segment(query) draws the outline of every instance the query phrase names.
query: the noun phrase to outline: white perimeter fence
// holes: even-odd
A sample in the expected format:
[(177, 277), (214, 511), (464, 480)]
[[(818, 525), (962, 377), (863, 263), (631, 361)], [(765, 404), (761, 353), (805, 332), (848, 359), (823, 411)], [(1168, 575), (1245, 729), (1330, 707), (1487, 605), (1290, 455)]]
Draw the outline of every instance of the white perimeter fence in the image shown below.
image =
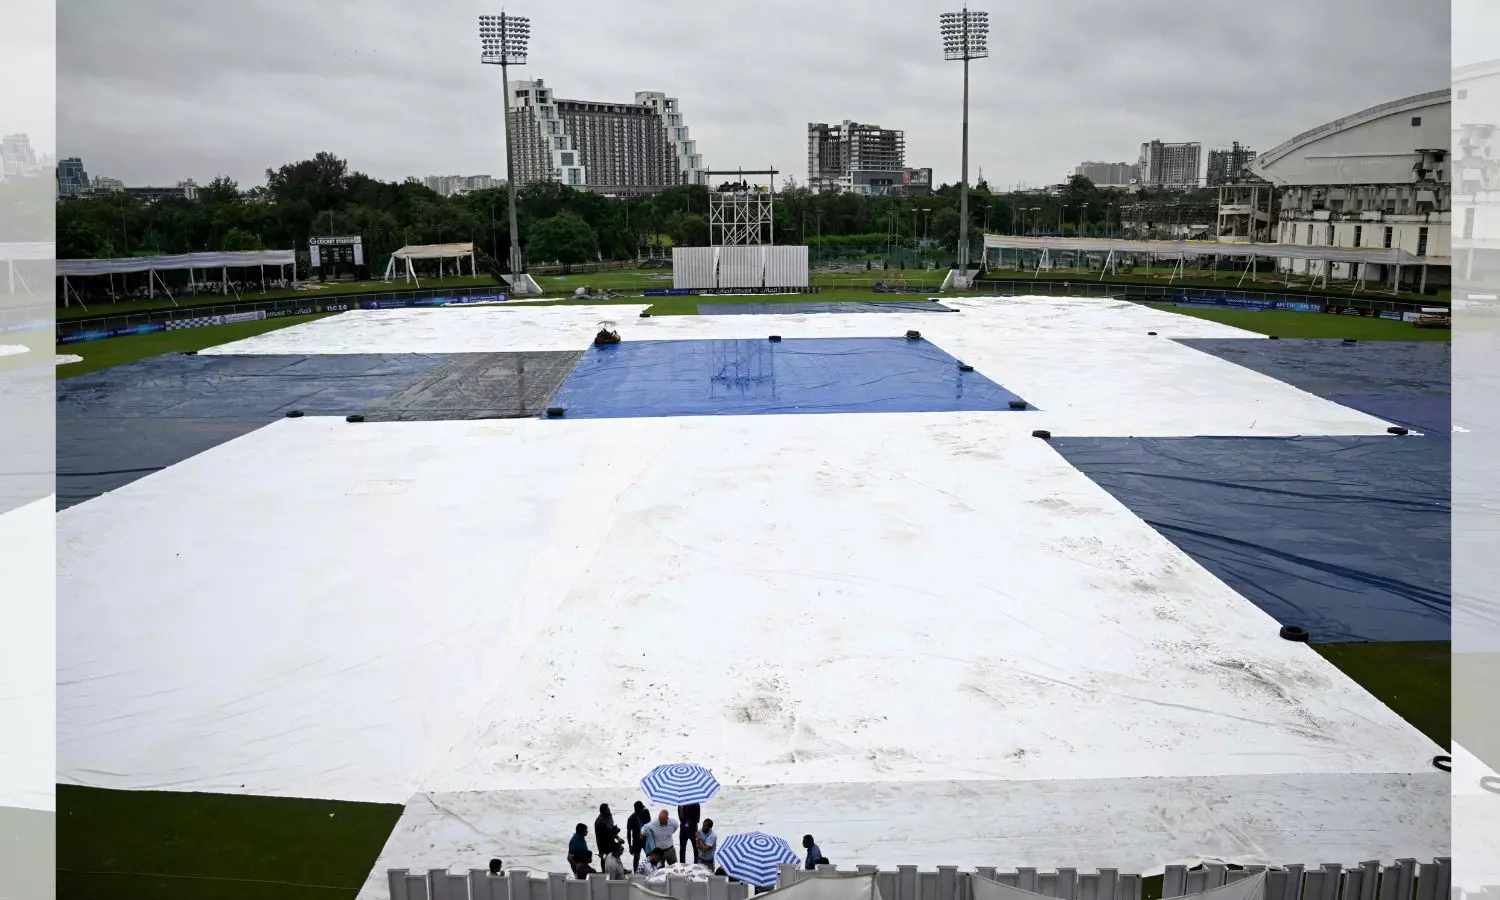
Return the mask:
[[(1339, 865), (1231, 868), (1214, 862), (1191, 870), (1184, 866), (1167, 866), (1163, 880), (1163, 900), (1186, 897), (1242, 880), (1265, 871), (1265, 900), (1462, 900), (1450, 887), (1451, 865), (1447, 857), (1427, 864), (1404, 858), (1387, 867), (1372, 861), (1347, 870)], [(582, 882), (557, 872), (539, 878), (526, 871), (512, 871), (503, 878), (491, 878), (480, 868), (461, 875), (438, 869), (417, 875), (405, 869), (390, 869), (388, 873), (391, 900), (627, 900), (631, 883), (682, 900), (749, 900), (753, 887), (717, 876), (704, 883), (674, 877), (663, 884), (646, 884), (644, 877), (632, 876), (629, 881), (611, 881), (597, 874)], [(1007, 872), (981, 866), (972, 874), (1056, 900), (1142, 900), (1142, 877), (1107, 868), (1088, 874), (1067, 867), (1048, 874), (1029, 867)], [(832, 866), (821, 866), (817, 872), (805, 871), (795, 864), (780, 868), (777, 887), (787, 887), (806, 878), (843, 874), (874, 874), (883, 900), (972, 900), (971, 874), (954, 867), (939, 867), (935, 872), (920, 872), (916, 866), (900, 866), (894, 871), (882, 871), (871, 865), (841, 872)], [(1500, 900), (1500, 890), (1486, 889), (1469, 897)]]
[(797, 245), (776, 246), (673, 247), (673, 287), (679, 289), (769, 288), (804, 288), (809, 286), (808, 247)]

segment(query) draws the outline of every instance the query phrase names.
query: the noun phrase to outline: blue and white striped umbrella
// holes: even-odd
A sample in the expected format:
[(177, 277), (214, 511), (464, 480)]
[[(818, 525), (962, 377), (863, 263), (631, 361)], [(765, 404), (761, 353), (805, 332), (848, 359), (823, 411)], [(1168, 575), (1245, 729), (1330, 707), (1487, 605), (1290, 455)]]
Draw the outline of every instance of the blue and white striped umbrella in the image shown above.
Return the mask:
[(731, 876), (740, 881), (762, 887), (775, 886), (778, 866), (785, 863), (797, 864), (802, 859), (793, 851), (787, 841), (758, 831), (727, 836), (721, 839), (714, 861)]
[(716, 795), (720, 785), (708, 769), (695, 765), (680, 763), (657, 766), (641, 781), (641, 785), (648, 798), (655, 802), (677, 805), (685, 805), (704, 802)]

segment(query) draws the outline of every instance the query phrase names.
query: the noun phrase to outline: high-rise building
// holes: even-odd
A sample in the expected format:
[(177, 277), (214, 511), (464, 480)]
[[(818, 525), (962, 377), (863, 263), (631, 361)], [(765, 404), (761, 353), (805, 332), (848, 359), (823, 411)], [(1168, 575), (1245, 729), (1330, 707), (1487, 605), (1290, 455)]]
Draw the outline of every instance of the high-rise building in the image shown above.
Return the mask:
[(633, 103), (583, 101), (557, 98), (543, 80), (513, 82), (508, 100), (515, 157), (514, 174), (519, 186), (539, 181), (555, 181), (576, 188), (611, 194), (651, 193), (679, 184), (703, 183), (703, 162), (686, 126), (678, 99), (659, 92), (637, 92)]
[(850, 192), (862, 194), (887, 194), (905, 184), (904, 132), (845, 120), (841, 124), (831, 126), (825, 123), (808, 123), (808, 188), (815, 192)]
[(1206, 180), (1207, 186), (1214, 187), (1244, 178), (1247, 174), (1250, 164), (1254, 161), (1256, 154), (1251, 148), (1241, 146), (1238, 142), (1234, 142), (1231, 149), (1217, 149), (1209, 151), (1207, 165)]
[(23, 177), (35, 174), (38, 167), (37, 159), (30, 144), (28, 135), (24, 133), (15, 133), (4, 136), (0, 141), (0, 176)]
[(96, 193), (123, 193), (125, 189), (123, 182), (118, 179), (105, 176), (96, 176), (91, 177), (91, 188)]
[(1112, 162), (1086, 161), (1075, 167), (1075, 174), (1085, 177), (1098, 186), (1128, 186), (1138, 179), (1138, 170), (1136, 165), (1125, 162)]
[(489, 175), (429, 175), (424, 178), (408, 177), (407, 182), (422, 184), (441, 196), (452, 196), (480, 190), (484, 190), (499, 186), (500, 182)]
[(63, 197), (73, 197), (88, 190), (90, 183), (80, 158), (72, 157), (59, 160), (57, 169), (58, 189), (59, 195)]
[(1141, 144), (1139, 167), (1139, 182), (1148, 187), (1175, 189), (1190, 189), (1199, 185), (1201, 166), (1201, 146), (1198, 142), (1164, 143), (1158, 139)]

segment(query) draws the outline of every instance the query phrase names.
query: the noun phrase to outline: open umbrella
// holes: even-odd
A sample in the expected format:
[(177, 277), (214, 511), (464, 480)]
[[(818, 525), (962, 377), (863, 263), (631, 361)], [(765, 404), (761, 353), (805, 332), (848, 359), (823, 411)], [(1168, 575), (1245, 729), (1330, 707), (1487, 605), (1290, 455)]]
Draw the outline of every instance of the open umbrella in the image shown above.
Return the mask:
[(774, 886), (777, 879), (777, 866), (787, 863), (798, 864), (801, 860), (787, 842), (779, 838), (758, 831), (727, 836), (721, 840), (715, 859), (718, 865), (737, 880), (763, 887)]
[(641, 780), (641, 785), (648, 798), (655, 802), (676, 805), (686, 805), (704, 802), (713, 797), (719, 789), (719, 784), (709, 770), (700, 766), (680, 763), (657, 766)]

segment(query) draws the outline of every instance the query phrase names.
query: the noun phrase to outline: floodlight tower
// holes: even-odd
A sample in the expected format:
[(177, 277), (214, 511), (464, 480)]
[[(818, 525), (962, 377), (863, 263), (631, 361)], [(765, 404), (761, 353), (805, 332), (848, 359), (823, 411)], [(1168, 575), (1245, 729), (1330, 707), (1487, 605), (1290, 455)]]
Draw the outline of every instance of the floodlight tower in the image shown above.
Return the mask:
[(988, 15), (982, 11), (971, 11), (966, 7), (961, 11), (940, 14), (940, 26), (944, 47), (945, 60), (962, 60), (964, 69), (962, 136), (962, 155), (958, 260), (957, 266), (967, 288), (969, 254), (968, 233), (968, 187), (967, 176), (969, 121), (968, 117), (969, 99), (969, 60), (987, 57)]
[(514, 158), (509, 120), (510, 94), (508, 83), (508, 66), (526, 64), (529, 35), (529, 19), (508, 15), (503, 12), (499, 16), (483, 15), (479, 16), (479, 34), (481, 42), (481, 63), (499, 65), (502, 69), (504, 130), (507, 170), (507, 191), (510, 238), (510, 268), (513, 288), (518, 287), (516, 280), (522, 272), (522, 260), (519, 243), (516, 206), (517, 186), (515, 180)]

